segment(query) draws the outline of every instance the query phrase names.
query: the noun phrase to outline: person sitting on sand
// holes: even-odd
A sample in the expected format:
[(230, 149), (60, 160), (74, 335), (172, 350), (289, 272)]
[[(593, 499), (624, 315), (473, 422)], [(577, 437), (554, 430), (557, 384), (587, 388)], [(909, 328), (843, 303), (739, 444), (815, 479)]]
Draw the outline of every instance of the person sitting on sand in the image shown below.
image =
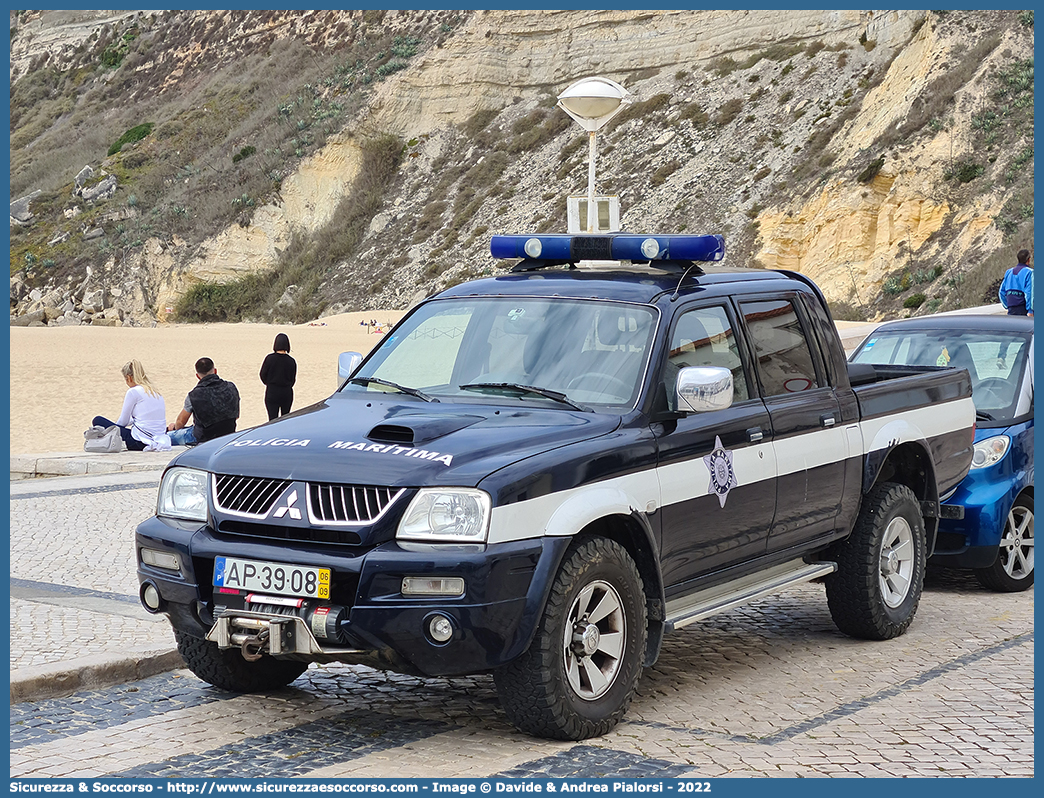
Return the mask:
[(131, 360), (120, 369), (128, 387), (121, 413), (117, 421), (113, 422), (99, 415), (94, 418), (92, 424), (96, 426), (108, 427), (114, 424), (119, 427), (121, 436), (128, 450), (133, 451), (141, 451), (147, 449), (169, 449), (169, 442), (165, 440), (165, 403), (163, 398), (150, 382), (141, 363), (137, 360)]
[[(167, 427), (173, 445), (195, 445), (236, 431), (236, 422), (240, 414), (240, 396), (234, 383), (221, 379), (218, 375), (216, 366), (210, 358), (204, 357), (196, 361), (195, 368), (198, 384), (188, 393), (182, 410), (175, 421)], [(190, 417), (194, 418), (194, 425), (188, 426)]]

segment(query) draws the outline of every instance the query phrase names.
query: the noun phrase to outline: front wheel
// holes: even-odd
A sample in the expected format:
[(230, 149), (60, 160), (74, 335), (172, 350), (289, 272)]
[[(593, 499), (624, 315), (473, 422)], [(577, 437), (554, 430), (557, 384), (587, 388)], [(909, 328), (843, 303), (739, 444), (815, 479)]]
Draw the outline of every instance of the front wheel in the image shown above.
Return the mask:
[(498, 694), (510, 721), (521, 731), (540, 737), (562, 740), (580, 740), (608, 733), (627, 711), (641, 673), (646, 640), (646, 603), (641, 578), (632, 559), (619, 543), (601, 538), (594, 538), (573, 544), (557, 574), (532, 644), (523, 655), (493, 672)]
[(926, 534), (918, 500), (908, 487), (893, 483), (880, 483), (867, 494), (852, 534), (834, 547), (833, 553), (839, 569), (826, 578), (826, 593), (832, 618), (842, 632), (857, 638), (877, 640), (891, 639), (905, 632), (913, 620), (923, 588), (926, 556)]
[(295, 661), (276, 659), (266, 655), (255, 661), (247, 661), (238, 649), (220, 649), (216, 643), (188, 635), (177, 630), (173, 630), (179, 653), (190, 670), (202, 680), (220, 689), (240, 693), (262, 692), (286, 686), (300, 676), (307, 668), (307, 663)]
[(1034, 584), (1034, 501), (1032, 495), (1022, 495), (1017, 498), (1008, 514), (999, 547), (998, 557), (992, 566), (975, 570), (976, 577), (982, 586), (997, 592), (1019, 592), (1027, 589)]

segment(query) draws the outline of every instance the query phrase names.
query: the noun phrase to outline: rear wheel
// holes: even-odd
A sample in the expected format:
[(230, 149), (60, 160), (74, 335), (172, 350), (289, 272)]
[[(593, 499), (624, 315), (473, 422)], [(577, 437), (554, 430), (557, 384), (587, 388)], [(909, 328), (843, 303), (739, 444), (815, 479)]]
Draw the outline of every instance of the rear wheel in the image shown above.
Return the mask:
[(974, 570), (979, 583), (988, 589), (1000, 592), (1018, 592), (1028, 589), (1034, 582), (1034, 501), (1031, 495), (1023, 495), (1017, 498), (1008, 514), (999, 547), (998, 557), (992, 566)]
[(307, 663), (295, 661), (276, 659), (266, 655), (255, 661), (247, 661), (238, 649), (220, 649), (216, 643), (188, 635), (174, 629), (178, 651), (188, 667), (196, 676), (214, 686), (227, 691), (243, 693), (258, 692), (280, 688), (294, 681), (307, 669)]
[(849, 538), (835, 546), (832, 553), (838, 564), (838, 570), (825, 579), (828, 604), (834, 622), (842, 632), (857, 638), (880, 640), (893, 638), (905, 632), (915, 615), (923, 587), (926, 555), (925, 531), (918, 500), (908, 487), (893, 483), (883, 483), (874, 487), (865, 498), (855, 528)]
[(494, 672), (496, 688), (509, 719), (520, 730), (536, 736), (562, 740), (579, 740), (605, 734), (617, 724), (627, 710), (640, 676), (646, 640), (646, 607), (641, 578), (630, 556), (619, 544), (599, 537), (574, 544), (558, 571), (534, 639), (525, 654)]

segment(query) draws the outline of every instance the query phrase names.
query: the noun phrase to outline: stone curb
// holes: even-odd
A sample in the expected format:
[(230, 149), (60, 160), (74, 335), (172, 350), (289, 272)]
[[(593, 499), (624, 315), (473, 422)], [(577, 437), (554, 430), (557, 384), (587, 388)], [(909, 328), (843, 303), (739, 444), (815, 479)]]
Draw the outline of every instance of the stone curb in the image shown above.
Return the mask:
[(176, 650), (156, 649), (128, 656), (118, 655), (93, 655), (30, 669), (12, 670), (10, 676), (10, 704), (67, 696), (82, 690), (106, 688), (142, 679), (172, 670), (184, 668), (185, 664)]
[(27, 479), (66, 476), (82, 476), (162, 470), (177, 455), (187, 448), (180, 446), (166, 452), (126, 452), (106, 454), (89, 454), (81, 452), (64, 452), (10, 455), (10, 478), (14, 481)]

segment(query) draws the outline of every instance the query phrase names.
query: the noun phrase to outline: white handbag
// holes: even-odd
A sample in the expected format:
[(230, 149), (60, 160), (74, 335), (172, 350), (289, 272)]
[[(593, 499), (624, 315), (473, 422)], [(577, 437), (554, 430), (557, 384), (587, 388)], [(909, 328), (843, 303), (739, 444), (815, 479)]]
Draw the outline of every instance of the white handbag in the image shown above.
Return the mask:
[(125, 446), (118, 426), (113, 425), (108, 427), (94, 426), (84, 432), (85, 441), (84, 446), (84, 451), (90, 453), (111, 453), (120, 452)]

